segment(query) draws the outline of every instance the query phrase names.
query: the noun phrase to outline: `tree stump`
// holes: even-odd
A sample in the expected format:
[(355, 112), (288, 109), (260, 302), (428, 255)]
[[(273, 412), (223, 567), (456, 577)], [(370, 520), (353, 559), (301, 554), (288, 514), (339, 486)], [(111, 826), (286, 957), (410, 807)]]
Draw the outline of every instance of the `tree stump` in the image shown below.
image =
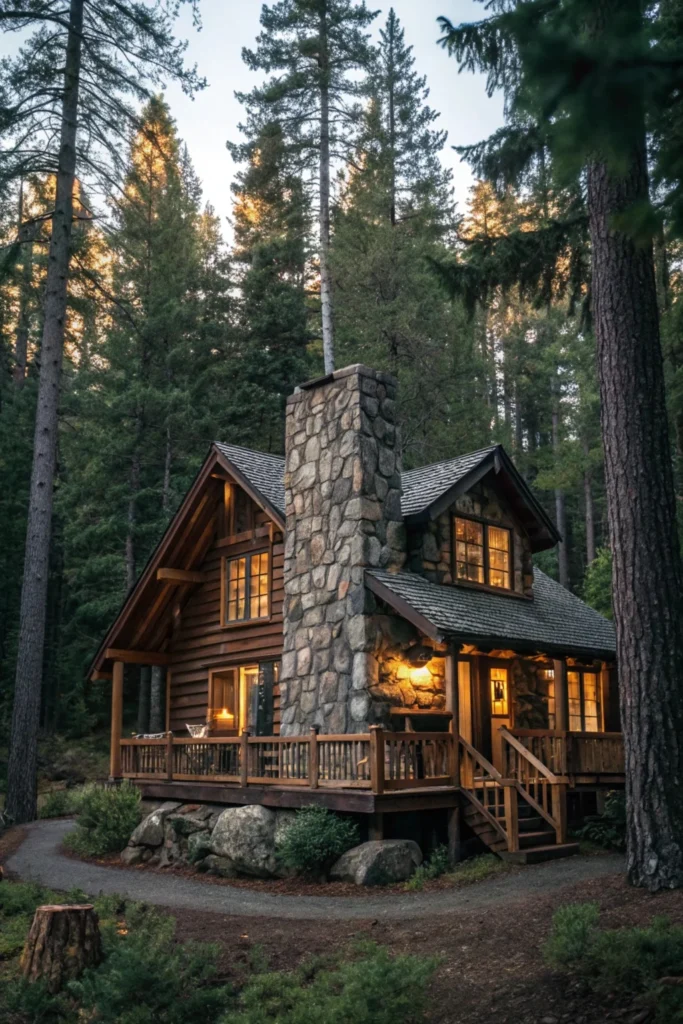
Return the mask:
[(51, 995), (59, 992), (66, 981), (79, 977), (86, 968), (100, 963), (102, 959), (102, 949), (98, 918), (93, 905), (45, 905), (37, 908), (20, 961), (21, 974), (30, 982), (44, 980)]

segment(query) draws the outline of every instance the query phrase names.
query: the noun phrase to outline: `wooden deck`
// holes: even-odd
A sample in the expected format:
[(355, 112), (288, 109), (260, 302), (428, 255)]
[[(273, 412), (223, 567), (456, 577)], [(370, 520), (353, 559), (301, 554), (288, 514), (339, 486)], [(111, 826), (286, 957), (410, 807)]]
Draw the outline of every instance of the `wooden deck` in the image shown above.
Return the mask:
[[(509, 733), (556, 775), (566, 776), (571, 786), (592, 784), (605, 785), (623, 783), (625, 773), (623, 738), (622, 733), (607, 733), (512, 729)], [(511, 757), (507, 771), (514, 771), (515, 755), (513, 748), (508, 744), (506, 748)]]

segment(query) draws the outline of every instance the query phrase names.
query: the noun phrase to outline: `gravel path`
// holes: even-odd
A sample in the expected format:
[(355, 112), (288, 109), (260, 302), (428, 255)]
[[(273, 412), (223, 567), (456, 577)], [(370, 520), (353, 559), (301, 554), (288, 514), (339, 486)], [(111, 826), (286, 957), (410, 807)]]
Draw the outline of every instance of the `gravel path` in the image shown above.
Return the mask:
[(60, 819), (37, 822), (27, 827), (27, 837), (23, 844), (6, 862), (7, 867), (25, 880), (32, 880), (59, 890), (78, 887), (92, 897), (101, 893), (116, 894), (169, 908), (239, 915), (297, 919), (331, 919), (404, 918), (466, 910), (476, 910), (503, 903), (513, 903), (529, 895), (544, 893), (588, 879), (616, 874), (624, 870), (624, 859), (616, 855), (585, 857), (579, 856), (530, 867), (511, 878), (501, 877), (459, 889), (364, 898), (272, 895), (229, 886), (216, 886), (174, 875), (99, 866), (65, 857), (59, 849), (63, 837), (73, 826), (72, 821)]

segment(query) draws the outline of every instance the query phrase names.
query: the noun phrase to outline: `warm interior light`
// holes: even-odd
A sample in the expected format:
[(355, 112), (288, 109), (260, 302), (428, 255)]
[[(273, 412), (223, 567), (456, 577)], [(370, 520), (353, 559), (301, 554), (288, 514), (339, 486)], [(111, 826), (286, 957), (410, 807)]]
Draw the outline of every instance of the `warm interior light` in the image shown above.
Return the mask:
[(417, 684), (426, 684), (431, 682), (431, 673), (428, 667), (426, 665), (421, 667), (411, 669), (410, 674), (410, 681)]
[(217, 717), (222, 720), (230, 721), (234, 721), (234, 714), (230, 712), (225, 708), (223, 708)]

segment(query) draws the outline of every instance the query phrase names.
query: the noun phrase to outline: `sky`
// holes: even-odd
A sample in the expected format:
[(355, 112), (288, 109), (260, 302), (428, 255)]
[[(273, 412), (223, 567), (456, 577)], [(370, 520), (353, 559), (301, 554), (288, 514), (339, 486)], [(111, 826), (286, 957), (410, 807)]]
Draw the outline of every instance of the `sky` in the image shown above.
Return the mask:
[[(235, 90), (247, 92), (262, 79), (262, 75), (250, 72), (241, 60), (242, 46), (252, 47), (259, 30), (260, 0), (201, 0), (203, 29), (198, 33), (194, 30), (188, 12), (180, 21), (177, 34), (188, 39), (187, 58), (208, 81), (208, 87), (191, 100), (173, 83), (166, 89), (166, 97), (203, 186), (205, 200), (211, 203), (223, 222), (225, 235), (229, 237), (230, 185), (236, 169), (226, 148), (226, 140), (240, 141), (239, 125), (243, 110), (233, 95)], [(417, 72), (427, 77), (431, 106), (442, 114), (436, 125), (449, 132), (442, 159), (453, 171), (456, 199), (462, 212), (472, 180), (471, 173), (450, 147), (476, 142), (488, 136), (502, 124), (502, 99), (486, 97), (484, 77), (467, 73), (458, 74), (456, 61), (437, 45), (439, 31), (436, 19), (441, 14), (456, 22), (478, 20), (485, 16), (485, 5), (468, 0), (394, 0), (393, 5), (405, 29), (406, 43), (413, 45)], [(379, 8), (369, 2), (368, 6), (381, 12), (376, 19), (374, 33), (385, 20), (391, 3)]]

